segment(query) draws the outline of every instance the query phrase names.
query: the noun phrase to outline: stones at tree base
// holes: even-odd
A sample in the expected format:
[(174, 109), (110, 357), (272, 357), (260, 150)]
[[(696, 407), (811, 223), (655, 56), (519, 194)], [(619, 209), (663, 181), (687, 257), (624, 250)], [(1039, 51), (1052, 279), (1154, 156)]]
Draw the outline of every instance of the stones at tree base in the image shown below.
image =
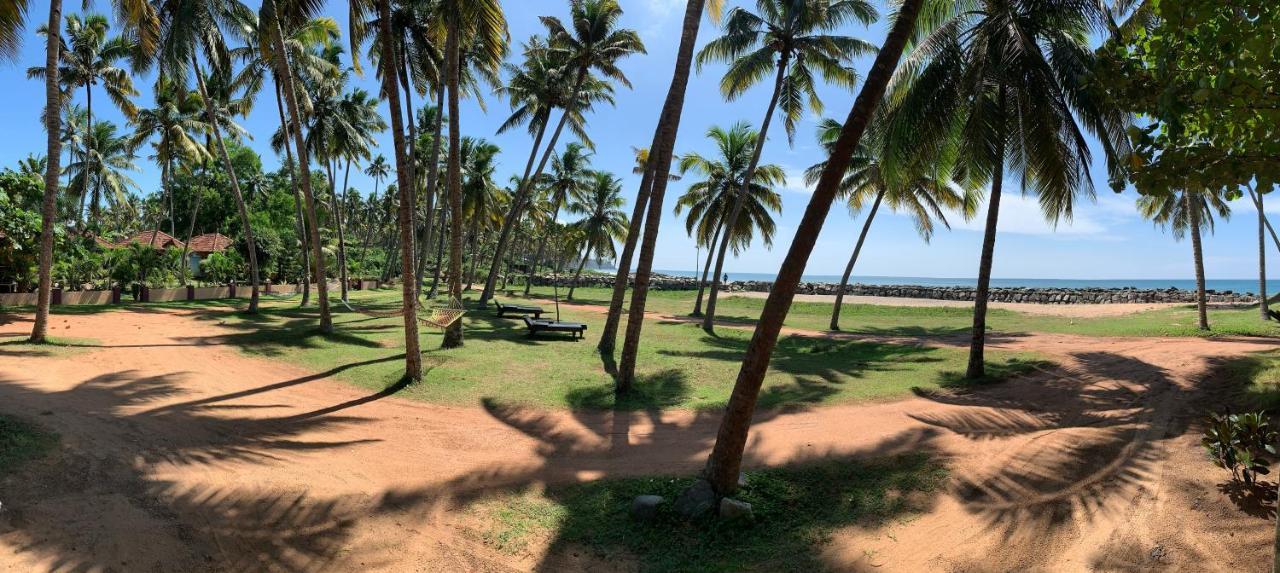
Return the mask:
[(720, 500), (719, 509), (719, 517), (723, 520), (742, 520), (749, 521), (753, 520), (752, 506), (750, 503), (725, 497)]
[(715, 509), (719, 497), (715, 492), (710, 483), (704, 479), (698, 479), (694, 484), (684, 491), (675, 502), (674, 508), (679, 514), (687, 519), (696, 519)]
[(632, 518), (639, 521), (651, 521), (656, 518), (659, 506), (665, 502), (665, 498), (657, 495), (639, 495), (632, 501), (630, 514)]
[(748, 480), (746, 472), (740, 472), (738, 479), (737, 484), (739, 488), (745, 488), (748, 484)]

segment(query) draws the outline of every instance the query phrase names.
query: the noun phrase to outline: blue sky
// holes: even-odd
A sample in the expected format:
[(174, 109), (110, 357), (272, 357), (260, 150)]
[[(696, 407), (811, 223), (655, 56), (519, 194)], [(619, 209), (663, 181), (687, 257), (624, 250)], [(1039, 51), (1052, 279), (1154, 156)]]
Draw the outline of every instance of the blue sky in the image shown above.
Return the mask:
[[(1034, 200), (1005, 192), (993, 275), (1002, 278), (1156, 279), (1193, 277), (1189, 243), (1179, 243), (1136, 215), (1132, 190), (1118, 195), (1107, 188), (1104, 167), (1099, 159), (1092, 168), (1097, 188), (1097, 201), (1079, 206), (1074, 220), (1051, 228), (1040, 216)], [(649, 51), (621, 63), (634, 88), (619, 87), (614, 108), (600, 107), (589, 118), (589, 129), (597, 146), (592, 165), (622, 176), (627, 200), (633, 199), (639, 178), (631, 173), (632, 147), (648, 145), (670, 78), (685, 0), (619, 0), (625, 11), (623, 25), (639, 31)], [(871, 231), (855, 275), (975, 277), (984, 215), (967, 222), (954, 217), (951, 231), (941, 231), (928, 246), (918, 238), (908, 218), (882, 211)], [(44, 100), (43, 83), (25, 78), (26, 67), (43, 64), (43, 45), (33, 29), (47, 17), (47, 2), (34, 2), (20, 63), (0, 65), (1, 102), (0, 165), (11, 166), (29, 153), (44, 151), (44, 134), (37, 117)], [(778, 268), (810, 195), (799, 175), (806, 167), (822, 159), (813, 138), (817, 116), (810, 116), (800, 124), (792, 146), (780, 128), (772, 129), (763, 160), (783, 166), (790, 176), (772, 250), (756, 244), (740, 258), (726, 263), (727, 272), (774, 272)], [(742, 119), (758, 125), (767, 103), (769, 86), (761, 85), (734, 102), (723, 101), (717, 83), (725, 67), (710, 64), (691, 80), (676, 152), (712, 152), (703, 133), (713, 125), (727, 126)], [(1233, 205), (1237, 214), (1206, 239), (1206, 266), (1209, 279), (1256, 277), (1256, 219), (1251, 205), (1242, 200)], [(463, 134), (489, 139), (503, 148), (497, 177), (500, 183), (522, 168), (532, 143), (524, 130), (495, 134), (510, 109), (504, 100), (489, 95), (485, 112), (473, 100), (462, 103)], [(837, 205), (832, 211), (808, 265), (808, 274), (840, 274), (862, 222)], [(687, 179), (670, 185), (655, 264), (658, 269), (692, 269), (695, 263), (695, 248), (669, 207), (688, 184)], [(564, 0), (504, 0), (514, 50), (532, 34), (542, 32), (538, 15), (568, 16)], [(274, 169), (281, 162), (271, 154), (267, 140), (278, 124), (273, 102), (263, 96), (244, 124), (255, 139), (248, 143), (262, 154), (267, 168)], [(844, 118), (857, 94), (824, 86), (825, 116)], [(146, 193), (158, 188), (158, 169), (140, 159), (141, 172), (132, 175)], [(851, 27), (843, 32), (879, 45), (887, 26), (882, 21), (868, 28)], [(95, 116), (121, 121), (118, 111), (106, 109), (106, 97), (95, 98)], [(346, 3), (331, 2), (327, 11), (345, 28)], [(150, 102), (152, 77), (137, 81), (143, 106)], [(719, 33), (711, 23), (703, 22), (700, 45)], [(352, 187), (368, 191), (372, 181), (353, 172)], [(1270, 275), (1280, 276), (1280, 257), (1271, 251)], [(380, 136), (381, 152), (391, 159), (389, 133)], [(1273, 197), (1267, 211), (1280, 215), (1280, 196)], [(372, 77), (356, 79), (370, 91), (377, 91)], [(870, 66), (869, 57), (855, 63), (861, 73)], [(93, 8), (105, 12), (110, 6), (99, 0)]]

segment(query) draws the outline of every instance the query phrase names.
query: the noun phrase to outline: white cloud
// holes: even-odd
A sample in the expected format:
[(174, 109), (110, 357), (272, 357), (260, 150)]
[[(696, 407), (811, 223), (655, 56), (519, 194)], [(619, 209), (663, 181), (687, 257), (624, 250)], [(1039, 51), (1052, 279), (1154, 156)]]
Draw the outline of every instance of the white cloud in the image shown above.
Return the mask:
[(665, 31), (669, 27), (668, 23), (671, 18), (678, 13), (682, 13), (679, 9), (687, 4), (681, 0), (646, 0), (642, 3), (646, 9), (645, 24), (640, 30), (641, 36), (647, 41), (652, 41), (664, 35)]
[[(1039, 203), (1034, 197), (1015, 194), (1007, 194), (1002, 196), (1000, 208), (998, 231), (1004, 233), (1030, 235), (1069, 235), (1075, 237), (1090, 236), (1105, 238), (1109, 235), (1108, 227), (1097, 214), (1090, 204), (1077, 207), (1075, 215), (1072, 220), (1060, 220), (1056, 227), (1045, 219)], [(957, 215), (952, 221), (952, 228), (981, 232), (985, 230), (986, 210), (985, 204), (976, 216), (967, 221)]]
[(786, 178), (783, 188), (786, 191), (809, 195), (813, 194), (813, 186), (805, 183), (804, 178), (804, 170), (798, 168), (786, 167), (784, 170)]

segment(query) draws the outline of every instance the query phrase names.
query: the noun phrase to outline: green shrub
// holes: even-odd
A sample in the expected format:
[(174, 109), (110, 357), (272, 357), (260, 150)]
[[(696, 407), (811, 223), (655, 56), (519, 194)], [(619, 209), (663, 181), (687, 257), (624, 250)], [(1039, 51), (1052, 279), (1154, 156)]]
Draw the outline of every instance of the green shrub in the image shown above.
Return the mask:
[(1206, 421), (1206, 427), (1203, 433), (1202, 443), (1215, 464), (1232, 472), (1232, 479), (1252, 487), (1259, 475), (1268, 475), (1271, 462), (1266, 456), (1276, 456), (1275, 442), (1278, 433), (1272, 429), (1264, 411), (1243, 414), (1210, 414)]

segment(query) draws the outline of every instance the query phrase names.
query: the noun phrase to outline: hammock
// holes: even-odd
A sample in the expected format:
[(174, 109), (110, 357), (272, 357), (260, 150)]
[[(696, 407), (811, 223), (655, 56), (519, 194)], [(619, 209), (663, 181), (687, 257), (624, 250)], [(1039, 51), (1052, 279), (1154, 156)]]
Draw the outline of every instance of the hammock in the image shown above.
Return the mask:
[[(466, 311), (465, 306), (455, 298), (451, 298), (448, 305), (444, 307), (437, 307), (426, 309), (419, 304), (415, 318), (422, 324), (432, 327), (443, 329), (447, 328), (462, 318)], [(394, 310), (382, 311), (358, 308), (339, 298), (339, 302), (350, 311), (376, 318), (389, 318), (400, 317), (404, 315), (403, 308)]]

